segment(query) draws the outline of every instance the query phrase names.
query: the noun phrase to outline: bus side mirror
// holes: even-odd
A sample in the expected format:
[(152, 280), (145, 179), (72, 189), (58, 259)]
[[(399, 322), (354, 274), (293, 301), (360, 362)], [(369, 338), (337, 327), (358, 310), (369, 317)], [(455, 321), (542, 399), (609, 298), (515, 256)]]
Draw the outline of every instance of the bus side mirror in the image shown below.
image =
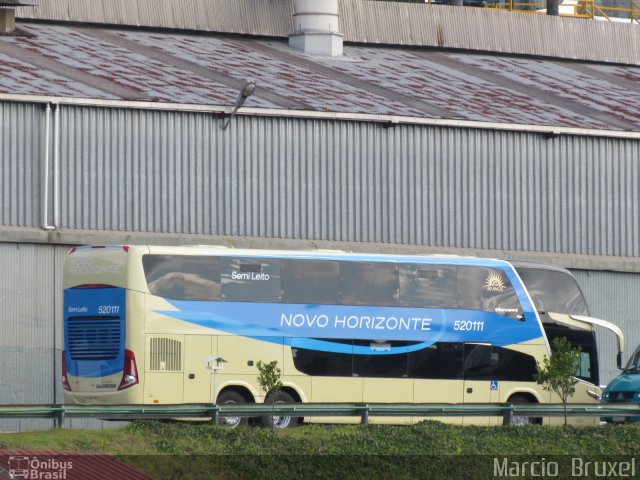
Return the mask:
[(622, 352), (618, 352), (617, 357), (617, 367), (618, 369), (622, 369)]

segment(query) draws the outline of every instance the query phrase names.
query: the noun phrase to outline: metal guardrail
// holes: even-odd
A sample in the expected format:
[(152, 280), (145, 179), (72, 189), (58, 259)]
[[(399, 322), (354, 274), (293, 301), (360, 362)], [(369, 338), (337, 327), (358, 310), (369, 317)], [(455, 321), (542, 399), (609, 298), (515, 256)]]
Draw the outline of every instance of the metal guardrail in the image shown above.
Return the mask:
[[(269, 415), (276, 416), (311, 417), (335, 417), (339, 416), (360, 417), (361, 423), (367, 424), (369, 417), (392, 417), (403, 416), (426, 417), (487, 416), (498, 416), (503, 418), (503, 424), (510, 424), (515, 416), (524, 417), (559, 417), (564, 415), (563, 404), (366, 404), (295, 403), (297, 404), (255, 404), (209, 405), (194, 404), (178, 405), (110, 405), (90, 406), (68, 405), (0, 405), (0, 418), (54, 418), (58, 426), (62, 425), (65, 418), (94, 418), (116, 420), (161, 419), (205, 419), (223, 417), (257, 417)], [(567, 415), (571, 417), (581, 416), (602, 417), (640, 417), (640, 404), (571, 404), (567, 406)]]

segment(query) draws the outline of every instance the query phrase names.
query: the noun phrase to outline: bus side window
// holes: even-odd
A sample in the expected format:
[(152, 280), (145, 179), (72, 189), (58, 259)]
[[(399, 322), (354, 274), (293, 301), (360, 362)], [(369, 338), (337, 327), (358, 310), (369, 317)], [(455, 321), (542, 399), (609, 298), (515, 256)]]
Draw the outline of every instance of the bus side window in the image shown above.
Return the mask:
[(340, 276), (339, 263), (335, 261), (291, 259), (281, 259), (281, 284), (283, 292), (282, 297), (282, 302), (292, 304), (340, 304)]
[[(351, 377), (353, 374), (353, 357), (352, 353), (341, 353), (324, 351), (308, 349), (304, 348), (292, 347), (292, 354), (295, 368), (301, 372), (310, 375), (324, 376)], [(317, 339), (340, 344), (352, 345), (352, 340), (322, 339)]]
[(451, 266), (420, 264), (401, 264), (399, 271), (400, 305), (410, 307), (433, 308), (457, 308), (458, 304), (456, 294), (456, 268)]
[(468, 380), (492, 380), (515, 381), (526, 381), (530, 382), (534, 381), (534, 375), (536, 371), (536, 362), (533, 356), (506, 348), (482, 344), (465, 344), (464, 373), (464, 378)]
[(584, 379), (591, 380), (591, 365), (590, 356), (589, 352), (581, 352), (580, 355), (578, 370), (577, 376)]
[(494, 358), (492, 376), (492, 380), (519, 381), (535, 381), (534, 376), (537, 370), (534, 357), (524, 353), (501, 347), (494, 347), (492, 354)]
[(462, 379), (463, 355), (463, 347), (461, 343), (443, 343), (436, 343), (426, 348), (409, 353), (409, 377), (420, 379)]
[(459, 266), (457, 275), (459, 308), (479, 310), (507, 316), (514, 319), (521, 319), (522, 309), (518, 298), (505, 272), (497, 269)]
[(549, 343), (552, 345), (555, 338), (565, 337), (574, 348), (581, 347), (580, 365), (576, 365), (576, 376), (595, 385), (599, 384), (598, 358), (596, 345), (595, 332), (583, 330), (574, 330), (569, 328), (556, 326), (552, 324), (543, 324)]
[(492, 378), (493, 366), (495, 362), (496, 358), (492, 353), (492, 346), (483, 344), (465, 344), (464, 353), (464, 378), (468, 380), (491, 380)]
[(221, 291), (222, 300), (230, 302), (262, 302), (279, 303), (281, 296), (280, 271), (280, 259), (244, 257), (222, 257), (221, 274), (222, 285)]
[(211, 256), (165, 255), (144, 255), (142, 259), (144, 272), (149, 290), (152, 295), (175, 300), (193, 300), (214, 301), (220, 299), (220, 258)]
[(355, 376), (364, 377), (407, 378), (408, 357), (408, 353), (390, 354), (377, 354), (374, 352), (378, 349), (382, 350), (388, 348), (404, 347), (408, 343), (403, 341), (394, 341), (378, 342), (370, 340), (354, 340), (354, 346), (362, 346), (371, 349), (372, 354), (354, 354), (353, 361), (353, 372)]
[(341, 261), (340, 265), (341, 275), (340, 279), (341, 301), (342, 305), (391, 306), (397, 306), (399, 289), (398, 278), (398, 264), (389, 262), (383, 263), (357, 262)]

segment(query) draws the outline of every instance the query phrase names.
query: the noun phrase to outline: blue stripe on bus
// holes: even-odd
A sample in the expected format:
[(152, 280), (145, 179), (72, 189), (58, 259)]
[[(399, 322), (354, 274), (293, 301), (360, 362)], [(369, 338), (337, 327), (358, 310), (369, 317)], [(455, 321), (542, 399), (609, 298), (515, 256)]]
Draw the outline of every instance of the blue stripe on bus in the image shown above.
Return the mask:
[(335, 353), (340, 353), (360, 355), (384, 355), (405, 354), (421, 350), (432, 346), (435, 342), (429, 341), (407, 346), (385, 347), (382, 343), (374, 346), (367, 346), (353, 345), (308, 338), (294, 338), (290, 340), (290, 346), (294, 348), (300, 348)]
[[(500, 314), (475, 310), (392, 307), (373, 307), (330, 305), (303, 305), (295, 304), (187, 301), (170, 301), (177, 310), (158, 310), (157, 313), (203, 327), (229, 334), (255, 338), (261, 336), (265, 340), (270, 337), (279, 338), (312, 339), (316, 338), (394, 341), (441, 342), (484, 342), (502, 346), (525, 342), (543, 337), (535, 312), (525, 312), (525, 319), (521, 321)], [(316, 344), (317, 349), (336, 348), (332, 341), (332, 345)], [(389, 354), (383, 351), (372, 351), (368, 349), (366, 354)]]

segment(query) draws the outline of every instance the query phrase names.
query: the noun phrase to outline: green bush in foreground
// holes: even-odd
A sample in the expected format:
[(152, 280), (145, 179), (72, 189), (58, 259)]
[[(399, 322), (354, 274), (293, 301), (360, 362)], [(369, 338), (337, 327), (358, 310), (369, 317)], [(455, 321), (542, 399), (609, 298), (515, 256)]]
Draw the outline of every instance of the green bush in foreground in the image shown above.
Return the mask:
[[(640, 451), (640, 424), (574, 428), (557, 428), (535, 425), (524, 427), (466, 427), (427, 422), (412, 426), (306, 425), (296, 429), (277, 431), (255, 428), (224, 429), (211, 424), (159, 422), (144, 421), (133, 423), (121, 429), (85, 431), (70, 430), (0, 435), (0, 449), (30, 449), (110, 453), (158, 479), (170, 479), (179, 470), (183, 479), (201, 479), (364, 478), (456, 478), (475, 479), (494, 478), (494, 458), (508, 457), (518, 461), (558, 461), (560, 466), (569, 465), (572, 457), (619, 459), (624, 460)], [(571, 477), (563, 474), (557, 478)]]

